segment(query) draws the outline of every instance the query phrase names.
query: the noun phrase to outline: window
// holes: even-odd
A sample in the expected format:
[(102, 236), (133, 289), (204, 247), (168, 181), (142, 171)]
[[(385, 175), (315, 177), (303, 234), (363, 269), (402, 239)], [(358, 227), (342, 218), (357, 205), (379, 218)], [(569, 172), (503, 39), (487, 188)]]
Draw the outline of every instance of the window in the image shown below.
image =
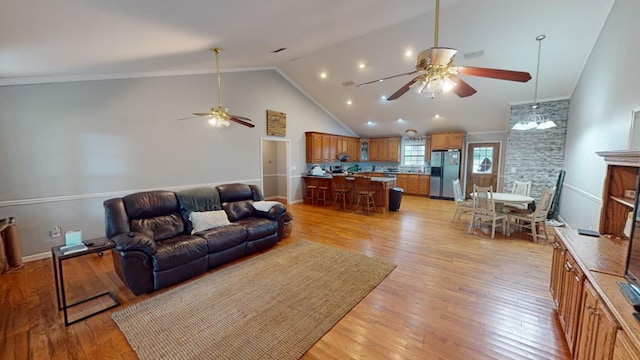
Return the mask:
[(492, 158), (493, 160), (493, 147), (475, 147), (473, 154), (473, 174), (491, 174), (493, 169)]
[(425, 144), (415, 144), (411, 145), (403, 145), (403, 151), (402, 166), (423, 166), (425, 159)]

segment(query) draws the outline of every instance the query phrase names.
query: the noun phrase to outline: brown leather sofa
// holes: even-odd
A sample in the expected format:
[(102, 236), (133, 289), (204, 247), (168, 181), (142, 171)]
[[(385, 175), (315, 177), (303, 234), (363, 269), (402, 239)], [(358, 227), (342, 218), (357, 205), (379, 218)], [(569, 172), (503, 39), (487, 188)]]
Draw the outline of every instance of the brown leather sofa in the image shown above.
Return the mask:
[[(226, 184), (211, 188), (198, 188), (175, 192), (171, 191), (146, 191), (104, 201), (106, 236), (117, 244), (113, 250), (113, 259), (116, 272), (134, 294), (139, 295), (170, 286), (205, 272), (210, 269), (272, 246), (283, 238), (285, 221), (291, 221), (291, 215), (282, 204), (276, 204), (266, 211), (255, 209), (253, 203), (264, 200), (259, 186), (242, 184)], [(208, 212), (224, 209), (230, 224), (192, 233), (193, 225), (188, 217), (195, 212)]]

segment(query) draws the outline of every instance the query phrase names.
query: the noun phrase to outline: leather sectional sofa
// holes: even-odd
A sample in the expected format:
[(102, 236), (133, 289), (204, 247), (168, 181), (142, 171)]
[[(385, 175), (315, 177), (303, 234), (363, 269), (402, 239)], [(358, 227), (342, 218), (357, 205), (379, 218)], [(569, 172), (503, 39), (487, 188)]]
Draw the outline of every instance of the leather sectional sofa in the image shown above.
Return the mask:
[(114, 242), (113, 259), (116, 272), (134, 294), (139, 295), (170, 286), (203, 273), (210, 269), (268, 248), (283, 238), (285, 224), (293, 219), (282, 204), (274, 202), (264, 202), (262, 192), (258, 186), (242, 184), (226, 184), (211, 188), (198, 188), (175, 192), (171, 191), (146, 191), (104, 201), (106, 236)]

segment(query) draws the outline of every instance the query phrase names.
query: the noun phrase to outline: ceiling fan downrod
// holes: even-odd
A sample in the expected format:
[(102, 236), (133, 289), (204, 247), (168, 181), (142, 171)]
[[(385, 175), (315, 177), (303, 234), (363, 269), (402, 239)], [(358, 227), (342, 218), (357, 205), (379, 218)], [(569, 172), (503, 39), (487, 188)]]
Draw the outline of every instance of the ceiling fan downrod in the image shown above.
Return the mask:
[(221, 50), (221, 48), (216, 47), (218, 48), (214, 48), (211, 50), (215, 53), (216, 59), (216, 65), (217, 83), (218, 93), (217, 91), (218, 99), (218, 107), (221, 108), (221, 83), (219, 67), (219, 54)]
[(439, 22), (439, 14), (440, 0), (436, 0), (435, 20), (434, 40), (434, 47), (438, 47), (438, 42)]

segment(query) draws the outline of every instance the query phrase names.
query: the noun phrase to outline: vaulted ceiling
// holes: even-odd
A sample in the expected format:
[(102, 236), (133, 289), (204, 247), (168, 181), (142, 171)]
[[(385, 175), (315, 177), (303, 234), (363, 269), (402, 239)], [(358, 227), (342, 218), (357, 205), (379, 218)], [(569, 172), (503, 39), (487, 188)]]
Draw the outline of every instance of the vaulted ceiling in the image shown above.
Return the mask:
[[(215, 60), (209, 49), (222, 46), (221, 71), (275, 68), (335, 118), (359, 136), (367, 137), (404, 134), (406, 129), (416, 129), (419, 133), (448, 130), (475, 132), (507, 131), (509, 104), (533, 101), (538, 47), (535, 37), (540, 34), (548, 35), (543, 43), (538, 86), (538, 99), (570, 98), (614, 0), (441, 0), (439, 46), (458, 49), (454, 64), (531, 72), (533, 80), (522, 83), (466, 76), (459, 76), (478, 91), (474, 96), (459, 98), (451, 93), (430, 98), (408, 93), (394, 101), (383, 101), (380, 96), (388, 96), (412, 79), (409, 75), (357, 88), (355, 84), (414, 70), (415, 54), (434, 45), (435, 0), (323, 0), (245, 0), (225, 1), (195, 0), (179, 2), (166, 0), (112, 1), (90, 0), (81, 1), (11, 0), (3, 3), (0, 19), (0, 85), (47, 82), (64, 80), (211, 72), (215, 70)], [(404, 55), (410, 49), (413, 56)]]

